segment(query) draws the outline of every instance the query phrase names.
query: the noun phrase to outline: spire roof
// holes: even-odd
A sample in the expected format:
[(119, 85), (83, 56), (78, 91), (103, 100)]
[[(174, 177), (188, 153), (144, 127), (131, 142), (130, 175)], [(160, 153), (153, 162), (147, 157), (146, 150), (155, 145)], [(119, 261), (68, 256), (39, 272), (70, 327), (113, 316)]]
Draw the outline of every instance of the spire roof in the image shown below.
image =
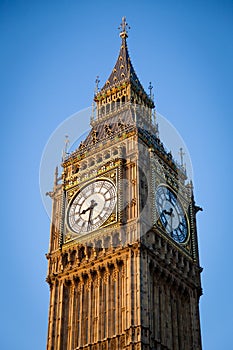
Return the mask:
[(148, 96), (138, 78), (131, 61), (129, 54), (127, 45), (128, 29), (130, 29), (126, 21), (126, 17), (122, 17), (122, 22), (119, 29), (121, 29), (120, 36), (122, 40), (119, 54), (115, 65), (109, 77), (105, 83), (101, 90), (96, 93), (96, 97), (105, 94), (108, 90), (124, 86), (125, 85), (130, 85), (134, 91), (138, 93), (146, 99), (153, 108), (154, 104), (151, 98)]
[(137, 76), (132, 64), (129, 54), (126, 39), (126, 37), (122, 37), (122, 41), (120, 50), (118, 58), (114, 67), (108, 79), (105, 84), (101, 90), (102, 91), (109, 88), (119, 85), (119, 83), (129, 81), (136, 87), (144, 92), (145, 92)]

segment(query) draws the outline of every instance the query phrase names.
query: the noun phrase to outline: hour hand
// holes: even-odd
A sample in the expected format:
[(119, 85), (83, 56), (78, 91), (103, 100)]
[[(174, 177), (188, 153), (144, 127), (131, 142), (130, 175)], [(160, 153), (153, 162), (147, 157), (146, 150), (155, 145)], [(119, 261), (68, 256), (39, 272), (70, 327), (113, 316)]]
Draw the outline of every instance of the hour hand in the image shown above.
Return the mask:
[(96, 200), (91, 200), (91, 204), (89, 208), (88, 206), (88, 208), (83, 210), (80, 214), (81, 216), (81, 214), (85, 214), (88, 210), (92, 211), (97, 204), (95, 201)]
[(173, 208), (169, 208), (171, 209), (168, 211), (165, 209), (164, 208), (163, 213), (172, 217), (173, 216), (174, 216), (173, 212)]
[(91, 207), (88, 208), (83, 210), (80, 214), (81, 216), (81, 214), (85, 214), (87, 211), (91, 209)]
[(91, 222), (92, 214), (92, 210), (90, 210), (88, 221), (88, 228), (90, 226)]

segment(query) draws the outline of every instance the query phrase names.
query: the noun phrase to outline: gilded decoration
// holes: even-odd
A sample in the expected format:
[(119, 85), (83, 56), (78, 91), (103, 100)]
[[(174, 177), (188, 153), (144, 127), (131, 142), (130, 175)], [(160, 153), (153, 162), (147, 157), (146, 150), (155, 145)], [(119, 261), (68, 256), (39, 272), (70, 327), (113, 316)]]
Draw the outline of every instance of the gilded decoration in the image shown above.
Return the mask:
[[(176, 162), (160, 140), (157, 126), (154, 120), (155, 114), (151, 82), (148, 95), (141, 84), (132, 64), (127, 47), (128, 25), (123, 16), (120, 31), (121, 42), (120, 51), (115, 65), (103, 87), (99, 90), (99, 80), (97, 76), (90, 132), (75, 151), (64, 156), (62, 177), (58, 179), (57, 171), (53, 192), (49, 193), (53, 201), (53, 207), (50, 243), (47, 256), (48, 262), (48, 274), (46, 279), (50, 286), (50, 299), (47, 350), (59, 349), (94, 350), (132, 350), (151, 349), (186, 350), (190, 349), (201, 350), (199, 311), (198, 305), (201, 289), (197, 236), (196, 213), (201, 208), (195, 205), (192, 183), (188, 183), (184, 168)], [(181, 218), (187, 225), (188, 235), (184, 229), (184, 239), (178, 242), (174, 239), (173, 232), (176, 228), (172, 223)], [(97, 200), (102, 194), (102, 202)], [(181, 214), (175, 216), (175, 210)]]

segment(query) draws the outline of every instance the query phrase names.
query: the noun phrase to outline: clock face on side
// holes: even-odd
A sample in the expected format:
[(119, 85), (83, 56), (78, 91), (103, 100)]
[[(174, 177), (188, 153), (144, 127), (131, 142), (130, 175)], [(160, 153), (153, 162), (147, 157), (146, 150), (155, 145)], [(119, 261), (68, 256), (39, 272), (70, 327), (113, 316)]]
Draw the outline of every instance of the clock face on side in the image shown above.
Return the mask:
[(156, 193), (156, 209), (158, 213), (161, 222), (167, 234), (174, 240), (179, 243), (183, 243), (187, 240), (188, 234), (188, 229), (184, 211), (181, 204), (177, 198), (177, 196), (167, 187), (162, 185), (157, 188)]
[(111, 181), (103, 179), (99, 179), (101, 180), (96, 180), (83, 187), (74, 197), (68, 207), (67, 212), (67, 224), (70, 229), (76, 233), (80, 234), (84, 234), (95, 230), (101, 226), (109, 217), (112, 213), (115, 207), (117, 198), (116, 195), (116, 190), (115, 186)]

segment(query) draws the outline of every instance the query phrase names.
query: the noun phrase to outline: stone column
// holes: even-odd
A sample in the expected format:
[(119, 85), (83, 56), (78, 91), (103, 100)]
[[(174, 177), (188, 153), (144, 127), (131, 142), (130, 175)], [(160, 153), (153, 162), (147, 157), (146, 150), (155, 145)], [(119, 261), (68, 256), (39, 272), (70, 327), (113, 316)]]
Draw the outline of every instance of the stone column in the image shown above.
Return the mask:
[(79, 290), (79, 303), (80, 307), (79, 320), (79, 324), (78, 341), (78, 347), (82, 346), (83, 344), (82, 336), (83, 330), (83, 298), (84, 282), (82, 277), (80, 277)]
[(50, 283), (50, 305), (49, 314), (48, 333), (47, 350), (48, 350), (52, 349), (54, 340), (53, 334), (54, 330), (55, 322), (55, 311), (54, 313), (55, 306), (56, 282), (54, 283)]
[(62, 312), (63, 300), (63, 296), (64, 282), (60, 280), (58, 288), (59, 289), (58, 296), (57, 315), (56, 320), (57, 318), (56, 329), (56, 337), (55, 344), (56, 344), (54, 348), (56, 349), (60, 349), (61, 347), (61, 342), (62, 324)]
[(110, 310), (109, 299), (109, 285), (110, 281), (109, 274), (108, 266), (106, 266), (106, 270), (105, 272), (104, 279), (105, 299), (104, 303), (105, 307), (105, 309), (104, 311), (106, 316), (105, 319), (105, 325), (104, 323), (105, 331), (105, 338), (109, 337), (110, 320), (109, 319), (110, 315), (109, 314)]
[(117, 264), (115, 265), (114, 276), (114, 286), (115, 290), (114, 295), (114, 306), (115, 310), (114, 314), (115, 314), (114, 320), (115, 324), (115, 334), (119, 334), (119, 327), (120, 309), (120, 298), (122, 297), (120, 293), (119, 284), (119, 277), (120, 279), (119, 272), (119, 268)]
[(93, 287), (92, 278), (91, 274), (89, 274), (87, 284), (88, 284), (87, 287), (88, 296), (87, 305), (88, 305), (87, 308), (88, 309), (87, 316), (88, 332), (87, 341), (88, 344), (91, 344), (93, 339), (93, 320), (94, 320), (92, 316), (92, 311), (93, 313), (92, 306), (92, 295)]
[(68, 315), (68, 324), (67, 344), (67, 350), (72, 350), (73, 346), (72, 348), (73, 329), (74, 330), (73, 324), (74, 312), (74, 300), (75, 288), (74, 281), (72, 281), (70, 286), (69, 293), (69, 299), (70, 299)]
[(173, 343), (172, 345), (174, 350), (179, 350), (178, 332), (177, 308), (177, 300), (176, 292), (173, 291), (171, 297), (171, 303), (172, 321), (172, 335)]

